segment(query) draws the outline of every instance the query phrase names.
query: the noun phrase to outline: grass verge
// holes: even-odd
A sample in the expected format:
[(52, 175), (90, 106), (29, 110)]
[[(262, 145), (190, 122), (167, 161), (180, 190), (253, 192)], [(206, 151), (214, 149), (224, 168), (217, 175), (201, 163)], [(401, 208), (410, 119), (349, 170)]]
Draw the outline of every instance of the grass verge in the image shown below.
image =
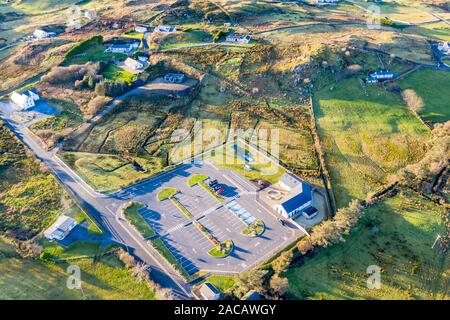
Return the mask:
[(190, 280), (190, 276), (167, 247), (164, 242), (160, 239), (159, 238), (154, 240), (150, 241), (151, 245), (182, 275), (186, 280)]
[(156, 236), (157, 234), (142, 216), (139, 212), (139, 210), (145, 207), (142, 203), (131, 203), (123, 210), (123, 214), (127, 221), (145, 238), (150, 238)]

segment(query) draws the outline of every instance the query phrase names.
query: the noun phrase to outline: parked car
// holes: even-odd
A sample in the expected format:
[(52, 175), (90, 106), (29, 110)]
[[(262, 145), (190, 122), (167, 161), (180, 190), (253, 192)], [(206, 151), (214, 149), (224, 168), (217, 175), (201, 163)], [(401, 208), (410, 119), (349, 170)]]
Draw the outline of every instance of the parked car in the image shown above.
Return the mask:
[(218, 188), (220, 189), (215, 190), (215, 193), (218, 195), (222, 194), (224, 191), (225, 190), (221, 187)]
[(209, 186), (211, 187), (218, 184), (218, 182), (216, 178), (215, 180), (213, 180), (209, 181)]

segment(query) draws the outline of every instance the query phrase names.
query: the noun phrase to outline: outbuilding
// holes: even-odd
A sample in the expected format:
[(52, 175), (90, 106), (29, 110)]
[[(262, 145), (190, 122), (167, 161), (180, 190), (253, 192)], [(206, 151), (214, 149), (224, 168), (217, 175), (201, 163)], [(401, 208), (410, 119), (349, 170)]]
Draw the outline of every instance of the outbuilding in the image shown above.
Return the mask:
[(220, 293), (218, 289), (212, 284), (209, 282), (205, 282), (200, 288), (200, 293), (203, 299), (206, 300), (216, 300), (220, 299)]
[(44, 235), (48, 240), (53, 241), (55, 240), (60, 241), (64, 239), (77, 224), (76, 220), (70, 217), (64, 215), (59, 217), (58, 218), (55, 223), (52, 224), (44, 233)]

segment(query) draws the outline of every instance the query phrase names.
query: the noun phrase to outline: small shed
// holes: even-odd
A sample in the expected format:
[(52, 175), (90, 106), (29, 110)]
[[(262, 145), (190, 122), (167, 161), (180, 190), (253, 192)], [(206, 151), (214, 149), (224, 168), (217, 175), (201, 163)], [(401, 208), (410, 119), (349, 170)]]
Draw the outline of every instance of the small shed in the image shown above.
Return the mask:
[(212, 284), (209, 282), (205, 282), (200, 288), (200, 293), (203, 299), (206, 300), (216, 300), (220, 299), (220, 293), (218, 289)]
[(44, 232), (44, 236), (49, 240), (52, 241), (56, 240), (60, 241), (64, 239), (77, 224), (76, 220), (70, 217), (64, 215), (59, 217), (58, 218), (55, 223), (54, 223)]

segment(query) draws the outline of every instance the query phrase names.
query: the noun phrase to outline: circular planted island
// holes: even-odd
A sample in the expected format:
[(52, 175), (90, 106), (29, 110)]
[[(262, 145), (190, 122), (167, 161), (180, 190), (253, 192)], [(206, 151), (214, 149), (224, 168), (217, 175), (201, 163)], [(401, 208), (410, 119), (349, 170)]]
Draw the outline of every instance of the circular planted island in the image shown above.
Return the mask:
[(208, 250), (208, 254), (214, 257), (219, 258), (224, 258), (230, 255), (234, 248), (234, 244), (232, 240), (227, 240), (223, 242), (209, 251)]

